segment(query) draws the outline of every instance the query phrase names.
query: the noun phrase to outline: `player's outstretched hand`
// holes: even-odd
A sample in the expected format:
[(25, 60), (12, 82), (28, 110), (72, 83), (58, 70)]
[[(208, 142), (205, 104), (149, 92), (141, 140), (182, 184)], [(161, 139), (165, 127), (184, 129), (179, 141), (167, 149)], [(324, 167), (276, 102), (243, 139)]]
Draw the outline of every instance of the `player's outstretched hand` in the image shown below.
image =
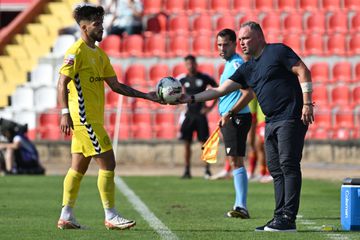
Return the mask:
[(183, 103), (190, 103), (191, 101), (191, 97), (190, 95), (182, 94), (178, 101), (178, 104)]
[(146, 98), (151, 101), (163, 104), (166, 104), (162, 102), (157, 95), (155, 91), (151, 91), (153, 92), (146, 93)]

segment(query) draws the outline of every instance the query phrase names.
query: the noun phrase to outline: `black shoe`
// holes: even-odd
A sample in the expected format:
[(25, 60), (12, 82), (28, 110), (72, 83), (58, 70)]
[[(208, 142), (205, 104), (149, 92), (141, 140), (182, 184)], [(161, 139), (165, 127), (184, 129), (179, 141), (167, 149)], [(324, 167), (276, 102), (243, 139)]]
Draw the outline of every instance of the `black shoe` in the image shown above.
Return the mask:
[(296, 226), (295, 221), (285, 215), (280, 218), (278, 218), (274, 221), (273, 221), (264, 228), (264, 231), (279, 232), (296, 232)]
[(226, 213), (226, 217), (235, 218), (249, 219), (250, 217), (250, 216), (247, 209), (239, 207), (237, 207), (233, 210), (231, 210)]
[(274, 218), (272, 219), (265, 224), (266, 225), (260, 226), (256, 228), (255, 229), (256, 233), (258, 231), (264, 231), (264, 228), (268, 225), (274, 221)]
[(191, 179), (192, 177), (190, 173), (189, 172), (186, 172), (182, 175), (181, 179)]

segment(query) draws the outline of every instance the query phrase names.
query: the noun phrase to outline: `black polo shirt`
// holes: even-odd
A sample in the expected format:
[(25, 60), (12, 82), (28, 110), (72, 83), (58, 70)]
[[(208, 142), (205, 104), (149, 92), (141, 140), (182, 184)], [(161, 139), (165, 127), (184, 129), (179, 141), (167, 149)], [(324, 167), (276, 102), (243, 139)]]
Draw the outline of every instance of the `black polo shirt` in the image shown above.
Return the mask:
[(300, 59), (292, 49), (281, 43), (274, 44), (267, 44), (260, 57), (251, 59), (246, 63), (240, 66), (230, 79), (241, 84), (243, 88), (251, 87), (254, 91), (261, 107), (266, 117), (266, 122), (271, 122), (283, 120), (296, 119), (301, 118), (303, 102), (302, 90), (298, 78), (291, 70), (291, 69)]

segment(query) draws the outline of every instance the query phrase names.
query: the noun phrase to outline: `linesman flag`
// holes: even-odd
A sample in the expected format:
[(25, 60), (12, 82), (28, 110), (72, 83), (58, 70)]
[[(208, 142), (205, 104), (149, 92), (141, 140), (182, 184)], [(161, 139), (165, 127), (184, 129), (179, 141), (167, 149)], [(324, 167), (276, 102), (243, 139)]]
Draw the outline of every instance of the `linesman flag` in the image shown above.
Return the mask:
[(201, 158), (202, 160), (212, 164), (217, 162), (217, 158), (216, 160), (218, 150), (219, 140), (219, 129), (220, 131), (219, 125), (213, 132), (211, 135), (203, 145), (202, 148), (202, 153)]

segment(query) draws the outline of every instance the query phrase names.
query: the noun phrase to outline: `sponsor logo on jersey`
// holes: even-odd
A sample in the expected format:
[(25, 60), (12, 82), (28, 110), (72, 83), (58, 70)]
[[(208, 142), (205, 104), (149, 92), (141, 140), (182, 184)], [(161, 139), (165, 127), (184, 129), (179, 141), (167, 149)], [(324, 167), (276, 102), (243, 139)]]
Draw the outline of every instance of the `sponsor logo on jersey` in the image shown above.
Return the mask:
[(95, 77), (91, 76), (89, 79), (89, 80), (91, 83), (96, 82), (102, 81), (105, 79), (102, 77)]
[(106, 145), (110, 145), (111, 143), (111, 141), (109, 137), (107, 136), (106, 135), (103, 139), (104, 144)]
[(236, 69), (240, 67), (241, 63), (237, 61), (234, 61), (233, 64), (234, 68)]
[(75, 55), (71, 54), (68, 54), (66, 58), (64, 59), (64, 63), (67, 65), (73, 65), (74, 63)]
[(201, 79), (196, 79), (195, 84), (198, 88), (199, 87), (203, 86), (203, 80)]

